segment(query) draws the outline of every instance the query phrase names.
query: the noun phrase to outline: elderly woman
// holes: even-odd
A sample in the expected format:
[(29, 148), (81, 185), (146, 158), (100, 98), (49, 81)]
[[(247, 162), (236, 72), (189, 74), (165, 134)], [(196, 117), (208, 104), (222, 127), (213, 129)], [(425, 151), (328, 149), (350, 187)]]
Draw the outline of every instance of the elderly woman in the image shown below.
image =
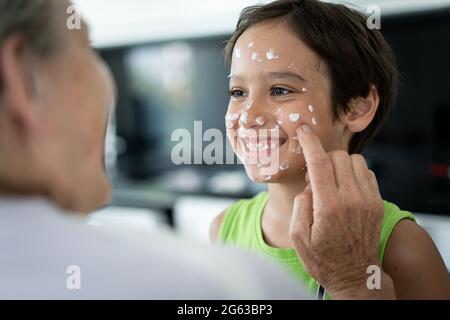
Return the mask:
[[(245, 263), (234, 263), (236, 255), (194, 246), (161, 234), (140, 237), (139, 243), (113, 235), (90, 230), (83, 226), (74, 212), (86, 213), (105, 204), (110, 196), (110, 188), (103, 164), (104, 138), (108, 115), (113, 104), (114, 90), (110, 74), (89, 44), (86, 24), (75, 30), (67, 30), (65, 13), (70, 2), (58, 0), (0, 0), (0, 284), (0, 298), (169, 298), (176, 299), (219, 298), (223, 299), (240, 298), (305, 298), (302, 290), (291, 282), (290, 278), (276, 268), (245, 256)], [(270, 284), (263, 282), (267, 278), (272, 278)]]

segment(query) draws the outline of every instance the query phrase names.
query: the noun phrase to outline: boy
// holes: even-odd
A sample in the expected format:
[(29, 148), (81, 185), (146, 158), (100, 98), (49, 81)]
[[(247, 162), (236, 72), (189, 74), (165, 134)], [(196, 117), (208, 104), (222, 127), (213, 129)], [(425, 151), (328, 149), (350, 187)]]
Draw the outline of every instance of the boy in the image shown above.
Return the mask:
[[(227, 46), (227, 56), (231, 62), (230, 87), (230, 100), (226, 121), (227, 132), (234, 151), (244, 164), (248, 175), (252, 180), (268, 184), (268, 192), (261, 193), (252, 199), (239, 201), (218, 216), (212, 224), (211, 233), (213, 240), (249, 248), (273, 258), (293, 272), (307, 285), (311, 292), (323, 295), (322, 286), (327, 292), (324, 298), (333, 298), (333, 279), (338, 275), (329, 272), (333, 264), (328, 261), (343, 252), (341, 260), (357, 261), (361, 254), (364, 262), (377, 260), (381, 267), (383, 276), (382, 286), (392, 288), (387, 295), (372, 296), (405, 299), (450, 298), (449, 278), (443, 261), (429, 236), (416, 223), (411, 213), (401, 210), (393, 204), (381, 200), (374, 175), (367, 167), (360, 153), (381, 126), (395, 99), (397, 88), (397, 73), (394, 56), (379, 31), (367, 29), (365, 16), (344, 6), (312, 0), (281, 0), (265, 5), (250, 7), (242, 12), (237, 28)], [(310, 227), (320, 228), (313, 220), (323, 210), (328, 210), (327, 224), (322, 223), (321, 233), (331, 232), (314, 247), (308, 247), (308, 241), (299, 241), (309, 229), (299, 232), (298, 219), (310, 220)], [(371, 245), (370, 238), (375, 237), (377, 246), (369, 250), (360, 244)], [(375, 208), (372, 215), (360, 215), (368, 208)], [(326, 194), (329, 190), (327, 200), (319, 203), (320, 194)], [(313, 212), (310, 216), (304, 214), (306, 206)], [(296, 131), (301, 126), (307, 134)], [(342, 249), (348, 247), (347, 253)]]

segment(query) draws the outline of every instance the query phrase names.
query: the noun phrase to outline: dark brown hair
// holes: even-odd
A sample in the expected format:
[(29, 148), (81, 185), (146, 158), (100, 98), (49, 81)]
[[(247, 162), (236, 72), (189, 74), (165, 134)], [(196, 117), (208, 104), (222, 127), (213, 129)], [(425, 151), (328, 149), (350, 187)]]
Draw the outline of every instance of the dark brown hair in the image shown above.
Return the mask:
[(379, 30), (367, 28), (367, 16), (355, 10), (343, 5), (323, 2), (316, 0), (279, 0), (265, 5), (258, 5), (245, 8), (241, 13), (235, 30), (225, 49), (226, 60), (230, 63), (235, 43), (244, 31), (253, 25), (271, 20), (277, 20), (285, 22), (296, 35), (320, 57), (327, 67), (332, 86), (331, 93), (333, 120), (339, 120), (339, 116), (349, 112), (349, 102), (354, 98), (367, 96), (373, 84), (377, 88), (380, 99), (379, 105), (373, 120), (367, 128), (361, 132), (354, 134), (349, 146), (349, 153), (360, 153), (380, 128), (395, 100), (398, 88), (398, 74), (394, 54)]

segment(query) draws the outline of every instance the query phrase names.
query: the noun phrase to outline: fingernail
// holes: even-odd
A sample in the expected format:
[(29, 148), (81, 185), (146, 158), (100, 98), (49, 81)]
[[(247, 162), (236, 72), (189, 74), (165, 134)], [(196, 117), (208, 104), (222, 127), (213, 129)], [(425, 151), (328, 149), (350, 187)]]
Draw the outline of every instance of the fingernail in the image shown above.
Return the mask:
[(312, 131), (310, 126), (305, 124), (301, 126), (303, 132), (307, 133), (311, 133), (311, 131)]

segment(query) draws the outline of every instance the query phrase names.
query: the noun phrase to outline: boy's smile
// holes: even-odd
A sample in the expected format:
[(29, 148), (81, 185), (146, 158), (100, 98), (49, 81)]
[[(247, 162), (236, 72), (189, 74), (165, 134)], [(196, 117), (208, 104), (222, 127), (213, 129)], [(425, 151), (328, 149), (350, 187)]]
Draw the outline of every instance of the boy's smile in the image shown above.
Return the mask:
[(331, 149), (346, 148), (342, 143), (343, 126), (339, 123), (333, 123), (332, 118), (330, 96), (330, 83), (326, 74), (326, 69), (316, 54), (299, 40), (282, 22), (260, 23), (250, 28), (241, 35), (234, 48), (230, 76), (230, 101), (226, 118), (226, 126), (233, 149), (244, 164), (250, 179), (259, 182), (278, 182), (299, 177), (298, 173), (305, 168), (305, 163), (296, 134), (296, 129), (303, 123), (310, 124), (321, 138), (326, 148)]

